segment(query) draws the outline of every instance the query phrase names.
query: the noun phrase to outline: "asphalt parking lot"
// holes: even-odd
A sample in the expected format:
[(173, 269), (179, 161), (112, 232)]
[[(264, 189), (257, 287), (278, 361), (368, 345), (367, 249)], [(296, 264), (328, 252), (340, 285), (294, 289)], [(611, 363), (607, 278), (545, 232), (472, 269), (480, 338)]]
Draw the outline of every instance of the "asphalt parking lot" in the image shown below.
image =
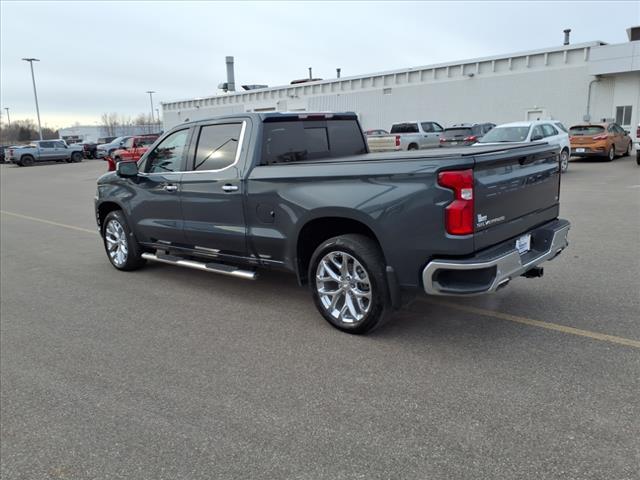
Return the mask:
[(561, 215), (572, 222), (569, 249), (546, 266), (544, 279), (519, 279), (495, 295), (461, 300), (416, 301), (384, 327), (365, 337), (349, 336), (331, 328), (316, 311), (307, 292), (289, 275), (266, 271), (254, 282), (162, 265), (150, 265), (137, 272), (121, 273), (109, 264), (96, 231), (93, 213), (94, 180), (105, 171), (104, 161), (40, 165), (29, 168), (1, 165), (1, 313), (0, 334), (1, 436), (0, 475), (3, 479), (96, 478), (188, 479), (232, 478), (295, 479), (636, 479), (640, 477), (640, 172), (633, 156), (611, 162), (573, 161), (562, 182)]

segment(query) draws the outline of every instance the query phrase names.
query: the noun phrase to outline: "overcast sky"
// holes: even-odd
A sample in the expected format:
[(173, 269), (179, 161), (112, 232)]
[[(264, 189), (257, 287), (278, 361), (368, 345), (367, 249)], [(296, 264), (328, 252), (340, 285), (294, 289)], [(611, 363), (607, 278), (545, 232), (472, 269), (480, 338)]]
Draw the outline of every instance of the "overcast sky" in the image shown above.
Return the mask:
[(154, 103), (216, 94), (218, 83), (225, 81), (225, 55), (235, 55), (237, 85), (258, 83), (276, 86), (307, 76), (307, 67), (313, 67), (314, 77), (332, 78), (339, 66), (344, 76), (562, 45), (564, 28), (572, 28), (571, 43), (601, 40), (610, 43), (627, 42), (625, 28), (640, 23), (640, 1), (616, 2), (383, 2), (181, 2), (159, 1), (137, 2), (96, 1), (76, 2), (28, 2), (0, 1), (1, 94), (2, 120), (6, 121), (5, 106), (10, 108), (11, 120), (36, 118), (29, 67), (22, 57), (36, 57), (42, 61), (34, 63), (43, 126), (64, 127), (76, 122), (93, 125), (104, 111), (133, 116), (150, 111), (147, 90), (155, 90)]

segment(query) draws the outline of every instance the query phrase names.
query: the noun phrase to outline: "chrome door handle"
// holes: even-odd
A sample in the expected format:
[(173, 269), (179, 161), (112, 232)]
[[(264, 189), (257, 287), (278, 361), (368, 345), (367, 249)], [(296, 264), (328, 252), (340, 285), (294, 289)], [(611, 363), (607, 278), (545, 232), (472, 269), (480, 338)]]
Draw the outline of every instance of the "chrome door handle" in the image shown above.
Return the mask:
[(178, 186), (169, 184), (170, 185), (164, 185), (163, 188), (165, 191), (170, 192), (174, 192), (178, 190)]
[(238, 190), (240, 188), (236, 185), (226, 184), (222, 186), (222, 190), (226, 192), (233, 192)]

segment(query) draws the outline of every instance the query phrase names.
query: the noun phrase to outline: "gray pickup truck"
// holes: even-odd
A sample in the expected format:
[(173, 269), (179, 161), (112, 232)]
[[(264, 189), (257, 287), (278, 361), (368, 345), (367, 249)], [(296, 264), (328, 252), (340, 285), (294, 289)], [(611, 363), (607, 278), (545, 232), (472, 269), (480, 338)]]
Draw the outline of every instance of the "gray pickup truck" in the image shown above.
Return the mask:
[(8, 161), (21, 166), (31, 166), (37, 162), (57, 161), (76, 162), (81, 162), (83, 158), (83, 145), (68, 145), (62, 140), (42, 140), (32, 142), (31, 144), (19, 147), (11, 147), (5, 150), (5, 155)]
[(299, 283), (308, 285), (320, 314), (334, 327), (350, 333), (364, 333), (381, 324), (396, 307), (421, 290), (431, 295), (472, 295), (493, 292), (519, 276), (541, 277), (542, 263), (555, 257), (566, 247), (569, 222), (558, 218), (560, 186), (559, 149), (546, 143), (391, 153), (369, 153), (355, 113), (333, 114), (246, 113), (181, 124), (161, 136), (137, 162), (119, 162), (117, 170), (99, 178), (94, 210), (109, 261), (119, 270), (134, 270), (151, 261), (254, 280), (258, 267), (282, 269), (296, 273)]

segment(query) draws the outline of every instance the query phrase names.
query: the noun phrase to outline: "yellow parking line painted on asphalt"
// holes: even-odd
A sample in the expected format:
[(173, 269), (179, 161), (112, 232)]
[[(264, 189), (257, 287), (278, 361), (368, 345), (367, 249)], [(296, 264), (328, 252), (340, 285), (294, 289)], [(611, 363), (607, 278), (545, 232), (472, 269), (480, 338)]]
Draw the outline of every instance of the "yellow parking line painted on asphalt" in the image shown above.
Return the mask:
[(38, 222), (52, 225), (64, 228), (70, 229), (87, 233), (98, 234), (97, 230), (93, 230), (75, 226), (65, 224), (51, 221), (39, 218), (6, 211), (4, 210), (0, 210), (0, 213), (20, 218)]
[(545, 329), (557, 331), (568, 334), (590, 338), (596, 340), (627, 346), (640, 349), (640, 341), (576, 328), (567, 326), (528, 318), (496, 311), (465, 305), (456, 304), (449, 301), (426, 299), (420, 299), (424, 302), (461, 311), (490, 317), (513, 322)]

